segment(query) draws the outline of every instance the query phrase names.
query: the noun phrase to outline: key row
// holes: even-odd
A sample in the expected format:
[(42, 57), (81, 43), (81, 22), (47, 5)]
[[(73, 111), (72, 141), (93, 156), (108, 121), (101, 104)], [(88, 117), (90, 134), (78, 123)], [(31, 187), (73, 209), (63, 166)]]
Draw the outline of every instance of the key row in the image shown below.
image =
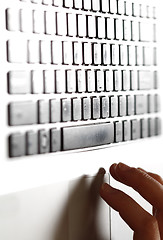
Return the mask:
[(144, 118), (139, 120), (137, 119), (118, 121), (112, 123), (108, 123), (84, 125), (66, 127), (60, 128), (62, 129), (53, 128), (49, 130), (43, 129), (37, 131), (28, 131), (25, 133), (14, 133), (9, 136), (9, 157), (18, 157), (28, 155), (42, 154), (46, 153), (79, 149), (100, 146), (115, 143), (133, 140), (160, 135), (161, 133), (161, 122), (160, 118)]
[(37, 33), (42, 33), (50, 35), (66, 36), (73, 37), (82, 37), (104, 39), (112, 39), (134, 41), (156, 41), (156, 25), (149, 21), (144, 22), (127, 20), (128, 19), (120, 19), (97, 16), (94, 16), (82, 14), (77, 14), (61, 12), (49, 11), (45, 11), (25, 9), (14, 9), (10, 8), (6, 10), (6, 26), (7, 30), (12, 31), (30, 32)]
[(144, 90), (157, 89), (158, 87), (157, 71), (143, 70), (106, 70), (94, 69), (80, 70), (82, 69), (74, 70), (43, 70), (23, 71), (11, 71), (7, 74), (8, 86), (8, 94), (41, 94), (46, 93), (44, 94), (54, 93), (58, 94), (63, 93), (81, 93), (104, 92), (125, 91), (140, 90)]
[(155, 6), (148, 6), (148, 5), (131, 1), (117, 0), (21, 0), (19, 1), (25, 2), (29, 2), (37, 4), (49, 5), (59, 7), (71, 8), (78, 9), (87, 10), (96, 12), (97, 11), (105, 13), (117, 14), (121, 14), (125, 15), (152, 18), (156, 18), (156, 10)]
[[(99, 65), (108, 66), (106, 65), (114, 66), (118, 65), (123, 66), (148, 66), (157, 65), (157, 51), (156, 47), (147, 46), (143, 46), (125, 45), (115, 43), (113, 44), (92, 42), (94, 43), (86, 42), (57, 41), (40, 40), (40, 41), (37, 40), (11, 39), (7, 41), (7, 58), (8, 62), (13, 63), (45, 64), (60, 65), (88, 65), (95, 66)], [(18, 49), (18, 45), (19, 47), (19, 52)]]
[(65, 98), (61, 99), (41, 100), (37, 102), (30, 101), (14, 102), (10, 103), (8, 111), (9, 115), (9, 125), (12, 126), (39, 124), (62, 122), (74, 121), (103, 119), (108, 118), (136, 115), (158, 112), (160, 111), (160, 98), (158, 94), (150, 95), (130, 95), (122, 96), (124, 95), (114, 96), (107, 96), (95, 97), (97, 96), (78, 98), (70, 98), (72, 99)]

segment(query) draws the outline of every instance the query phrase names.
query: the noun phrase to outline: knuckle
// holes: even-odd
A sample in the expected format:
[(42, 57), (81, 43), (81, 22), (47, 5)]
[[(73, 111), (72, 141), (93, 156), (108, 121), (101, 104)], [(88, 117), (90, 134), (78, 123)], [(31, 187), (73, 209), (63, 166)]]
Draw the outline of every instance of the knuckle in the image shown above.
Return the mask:
[(143, 228), (147, 230), (150, 229), (152, 231), (154, 231), (158, 230), (158, 224), (157, 219), (153, 216), (149, 216), (145, 218), (143, 222)]

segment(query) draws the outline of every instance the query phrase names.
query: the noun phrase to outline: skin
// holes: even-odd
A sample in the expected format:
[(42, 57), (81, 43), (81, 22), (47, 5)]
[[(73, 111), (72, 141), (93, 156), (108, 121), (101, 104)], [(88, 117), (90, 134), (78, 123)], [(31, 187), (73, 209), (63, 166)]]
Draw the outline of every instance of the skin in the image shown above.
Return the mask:
[(110, 173), (113, 178), (118, 181), (126, 185), (132, 187), (136, 191), (153, 206), (153, 216), (146, 211), (134, 200), (129, 196), (120, 190), (116, 189), (105, 183), (101, 186), (100, 193), (101, 197), (115, 210), (118, 211), (123, 220), (125, 221), (134, 232), (133, 240), (163, 240), (163, 179), (158, 175), (153, 173), (147, 172), (140, 168), (136, 168), (130, 167), (122, 163), (111, 165), (110, 169)]

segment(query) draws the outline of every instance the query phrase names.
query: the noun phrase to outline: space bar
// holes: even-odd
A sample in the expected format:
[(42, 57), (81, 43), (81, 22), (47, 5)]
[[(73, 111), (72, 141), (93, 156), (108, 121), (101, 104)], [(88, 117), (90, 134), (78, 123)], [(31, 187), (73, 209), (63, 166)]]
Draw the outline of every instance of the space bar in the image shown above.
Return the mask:
[(76, 126), (68, 127), (64, 127), (62, 132), (63, 136), (63, 150), (71, 150), (76, 149), (93, 147), (107, 144), (112, 143), (114, 140), (114, 128), (113, 123), (106, 123), (102, 124), (96, 124)]

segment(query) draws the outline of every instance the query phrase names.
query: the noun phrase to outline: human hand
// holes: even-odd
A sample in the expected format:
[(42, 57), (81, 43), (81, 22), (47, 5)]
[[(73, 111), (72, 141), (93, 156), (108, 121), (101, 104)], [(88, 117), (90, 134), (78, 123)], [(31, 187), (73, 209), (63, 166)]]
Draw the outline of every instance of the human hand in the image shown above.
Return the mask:
[(123, 220), (127, 223), (134, 232), (133, 240), (163, 240), (163, 179), (159, 176), (153, 173), (146, 172), (146, 171), (140, 168), (132, 168), (122, 163), (117, 164), (113, 164), (110, 168), (110, 172), (112, 177), (116, 180), (126, 185), (132, 187), (136, 191), (144, 198), (153, 206), (153, 216), (146, 211), (134, 200), (122, 191), (116, 189), (105, 183), (102, 186), (100, 192), (101, 197), (115, 210), (118, 211)]

